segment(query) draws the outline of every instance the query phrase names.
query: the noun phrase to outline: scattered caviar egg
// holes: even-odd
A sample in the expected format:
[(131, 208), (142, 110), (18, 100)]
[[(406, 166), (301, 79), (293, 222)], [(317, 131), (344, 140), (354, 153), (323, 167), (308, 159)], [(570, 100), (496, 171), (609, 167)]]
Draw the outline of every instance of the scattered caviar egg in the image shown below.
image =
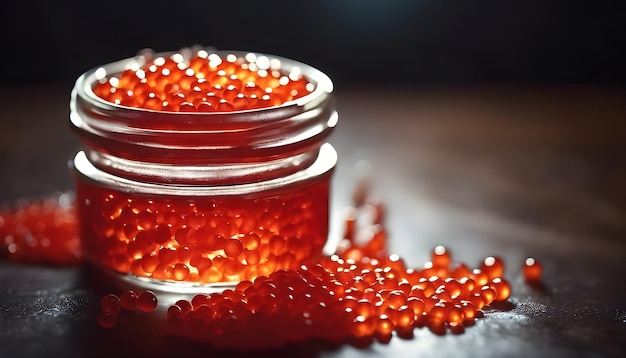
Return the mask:
[(479, 310), (485, 307), (486, 303), (486, 299), (480, 294), (482, 293), (475, 292), (477, 293), (472, 293), (468, 298), (469, 302), (478, 310)]
[(451, 308), (450, 306), (440, 302), (435, 304), (427, 313), (428, 318), (430, 323), (444, 323), (447, 319)]
[(104, 296), (101, 301), (101, 311), (106, 312), (107, 312), (113, 315), (117, 315), (119, 312), (121, 307), (120, 304), (120, 299), (117, 295), (111, 294), (107, 294), (109, 295)]
[(486, 285), (481, 288), (479, 292), (482, 297), (487, 305), (492, 303), (497, 298), (495, 289), (491, 286)]
[(137, 307), (137, 299), (138, 297), (136, 293), (132, 290), (126, 290), (120, 294), (119, 298), (121, 309), (125, 310), (126, 311), (132, 311), (136, 309)]
[(542, 270), (542, 264), (534, 258), (530, 257), (525, 260), (523, 268), (523, 274), (526, 281), (531, 282), (538, 282), (541, 280)]
[(460, 324), (464, 321), (465, 317), (465, 315), (464, 311), (460, 306), (454, 305), (455, 306), (451, 307), (449, 312), (447, 318), (446, 322), (450, 324)]
[(352, 326), (351, 333), (357, 338), (367, 337), (373, 335), (376, 330), (376, 320), (373, 318), (369, 318), (362, 316), (357, 316), (353, 321)]
[(477, 286), (481, 287), (485, 285), (489, 282), (489, 276), (487, 272), (480, 269), (474, 269), (472, 272), (471, 277), (476, 283)]
[(395, 325), (399, 328), (408, 328), (412, 326), (414, 322), (415, 318), (414, 312), (413, 308), (409, 308), (408, 306), (402, 306), (394, 312), (393, 320)]
[(490, 286), (494, 289), (496, 293), (494, 301), (498, 302), (499, 301), (503, 301), (509, 298), (511, 289), (509, 283), (505, 280), (499, 277), (498, 277), (491, 280)]
[(443, 246), (439, 245), (434, 248), (432, 254), (432, 265), (438, 268), (443, 268), (447, 269), (450, 265), (451, 257), (449, 251)]
[(150, 312), (154, 311), (157, 305), (157, 298), (155, 294), (151, 291), (144, 291), (138, 295), (136, 303), (137, 303), (137, 308), (141, 311), (146, 312)]
[(452, 271), (450, 272), (451, 276), (452, 277), (456, 279), (460, 279), (464, 277), (468, 277), (472, 274), (472, 270), (466, 265), (462, 263), (456, 263)]
[(463, 310), (465, 323), (466, 322), (471, 321), (473, 321), (476, 316), (476, 310), (472, 303), (468, 301), (462, 301), (460, 305), (461, 309)]
[(185, 315), (190, 311), (191, 311), (193, 307), (192, 306), (190, 302), (186, 300), (179, 300), (175, 302), (175, 305), (179, 307), (181, 311), (181, 315)]
[(182, 310), (178, 305), (172, 305), (174, 306), (170, 306), (167, 311), (167, 316), (168, 320), (171, 320), (173, 318), (179, 319), (182, 318), (183, 315)]
[(395, 327), (394, 323), (392, 321), (387, 315), (383, 314), (379, 316), (378, 322), (376, 328), (376, 332), (383, 335), (391, 333)]
[(481, 271), (486, 273), (489, 278), (492, 279), (503, 276), (504, 270), (504, 264), (501, 258), (490, 256), (485, 258), (480, 268)]
[(97, 317), (97, 321), (98, 325), (104, 328), (110, 328), (114, 326), (116, 324), (117, 320), (117, 315), (113, 314), (109, 312), (101, 311), (98, 315)]
[(451, 297), (459, 296), (462, 292), (462, 284), (458, 281), (452, 278), (449, 278), (445, 280), (444, 289), (448, 292)]

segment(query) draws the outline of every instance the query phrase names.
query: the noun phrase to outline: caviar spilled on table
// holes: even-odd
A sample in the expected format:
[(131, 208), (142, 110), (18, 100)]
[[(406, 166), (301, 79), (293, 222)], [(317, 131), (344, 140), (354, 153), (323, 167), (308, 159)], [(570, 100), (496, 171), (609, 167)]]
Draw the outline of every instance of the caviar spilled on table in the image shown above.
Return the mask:
[[(421, 269), (409, 269), (398, 255), (387, 255), (385, 231), (379, 221), (357, 227), (351, 214), (346, 221), (346, 238), (337, 254), (323, 257), (292, 270), (278, 270), (268, 275), (239, 282), (234, 288), (211, 294), (198, 294), (189, 299), (181, 299), (167, 309), (166, 317), (168, 333), (199, 341), (207, 342), (216, 347), (227, 349), (259, 349), (279, 346), (292, 342), (313, 339), (341, 342), (374, 337), (383, 342), (388, 341), (394, 332), (409, 337), (413, 329), (426, 326), (435, 332), (451, 331), (458, 334), (483, 315), (481, 310), (492, 303), (508, 299), (512, 288), (503, 277), (504, 262), (498, 257), (487, 257), (477, 269), (471, 270), (464, 264), (453, 264), (450, 251), (439, 245), (433, 250), (430, 261)], [(359, 246), (351, 244), (356, 236), (369, 235), (370, 239)], [(109, 294), (102, 299), (102, 315), (109, 311), (107, 302), (111, 299)], [(357, 215), (365, 210), (352, 208), (349, 213)], [(98, 322), (105, 328), (111, 327), (110, 321)], [(119, 312), (120, 300), (112, 300), (117, 305), (113, 311)], [(133, 291), (123, 291), (122, 296), (127, 295)]]
[[(431, 260), (420, 269), (408, 268), (398, 255), (389, 255), (386, 250), (387, 236), (381, 222), (375, 220), (367, 225), (355, 225), (353, 214), (358, 215), (366, 209), (360, 207), (350, 210), (346, 223), (346, 236), (337, 253), (303, 265), (294, 270), (280, 270), (265, 276), (239, 282), (235, 288), (208, 295), (200, 294), (187, 301), (179, 301), (167, 310), (167, 328), (169, 333), (194, 340), (207, 342), (216, 347), (234, 349), (256, 349), (280, 346), (288, 343), (311, 339), (341, 342), (370, 338), (386, 343), (395, 333), (401, 336), (411, 336), (413, 329), (426, 326), (438, 334), (448, 331), (459, 333), (483, 315), (481, 310), (492, 303), (508, 299), (512, 288), (503, 277), (504, 263), (497, 257), (487, 257), (478, 269), (471, 271), (465, 264), (453, 264), (450, 252), (440, 245), (433, 250)], [(354, 245), (355, 238), (364, 236), (370, 239)], [(242, 335), (249, 338), (241, 340)]]
[[(236, 349), (261, 349), (311, 339), (345, 342), (362, 338), (376, 338), (382, 342), (388, 341), (394, 332), (401, 336), (410, 336), (413, 329), (427, 327), (438, 333), (449, 331), (459, 333), (483, 316), (482, 310), (494, 302), (507, 300), (511, 292), (510, 284), (502, 277), (504, 263), (500, 258), (489, 256), (474, 269), (462, 263), (454, 263), (447, 248), (438, 245), (431, 253), (431, 260), (418, 269), (407, 268), (401, 257), (386, 252), (387, 235), (381, 221), (383, 205), (366, 203), (356, 209), (352, 207), (346, 220), (346, 234), (337, 254), (318, 258), (295, 269), (283, 269), (240, 282), (233, 288), (209, 295), (201, 294), (179, 300), (166, 310), (166, 329), (168, 333), (197, 341), (207, 342), (216, 347)], [(11, 209), (4, 209), (0, 216), (0, 235), (4, 239), (3, 254), (14, 260), (32, 262), (34, 258), (41, 258), (41, 263), (74, 264), (80, 262), (80, 254), (76, 252), (76, 231), (73, 205), (60, 205), (58, 199), (24, 202)], [(119, 295), (109, 294), (102, 298), (97, 323), (103, 328), (113, 328), (123, 311), (154, 312), (157, 306), (157, 296), (152, 292), (126, 290)], [(16, 234), (38, 226), (38, 233), (46, 233), (51, 245), (37, 245), (17, 246), (21, 251), (14, 249)], [(530, 257), (524, 263), (522, 270), (526, 281), (540, 281), (541, 264)], [(357, 226), (355, 216), (366, 211), (376, 214), (370, 224)], [(241, 340), (242, 334), (249, 339)], [(358, 236), (362, 242), (355, 243)]]
[(71, 195), (65, 193), (60, 195), (36, 200), (21, 200), (13, 205), (0, 206), (0, 258), (4, 256), (13, 261), (42, 264), (71, 265), (82, 262), (83, 256), (77, 228), (75, 208)]

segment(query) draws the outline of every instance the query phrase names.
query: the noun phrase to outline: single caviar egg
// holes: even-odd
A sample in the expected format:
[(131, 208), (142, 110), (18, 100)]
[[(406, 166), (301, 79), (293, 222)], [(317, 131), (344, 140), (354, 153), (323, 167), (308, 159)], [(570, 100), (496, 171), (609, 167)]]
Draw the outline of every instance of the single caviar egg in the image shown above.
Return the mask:
[(120, 298), (117, 296), (113, 294), (109, 294), (105, 296), (104, 296), (101, 301), (101, 311), (103, 312), (107, 312), (113, 315), (117, 315), (119, 312), (121, 307), (120, 304)]
[(126, 311), (132, 311), (136, 309), (137, 307), (137, 300), (138, 296), (137, 295), (134, 291), (130, 290), (126, 290), (119, 296), (119, 300), (121, 308), (122, 309)]
[(434, 248), (431, 255), (432, 259), (433, 266), (439, 268), (444, 269), (448, 269), (451, 261), (451, 256), (448, 250), (443, 246), (439, 245)]
[(155, 294), (151, 291), (145, 291), (138, 295), (137, 302), (137, 307), (140, 311), (147, 312), (151, 312), (155, 310), (157, 305), (157, 298)]
[(509, 283), (505, 280), (499, 277), (498, 277), (491, 280), (490, 286), (495, 290), (496, 294), (494, 301), (498, 302), (503, 301), (509, 298), (511, 292), (511, 288)]
[(530, 257), (525, 260), (523, 268), (523, 272), (525, 280), (529, 282), (536, 282), (540, 281), (542, 273), (542, 264), (534, 258)]
[(97, 321), (98, 325), (104, 328), (110, 328), (114, 326), (116, 324), (117, 320), (117, 315), (105, 311), (101, 311), (98, 315), (97, 317)]
[(486, 273), (489, 278), (492, 279), (503, 276), (504, 270), (504, 264), (501, 258), (490, 256), (484, 259), (481, 265), (480, 270)]

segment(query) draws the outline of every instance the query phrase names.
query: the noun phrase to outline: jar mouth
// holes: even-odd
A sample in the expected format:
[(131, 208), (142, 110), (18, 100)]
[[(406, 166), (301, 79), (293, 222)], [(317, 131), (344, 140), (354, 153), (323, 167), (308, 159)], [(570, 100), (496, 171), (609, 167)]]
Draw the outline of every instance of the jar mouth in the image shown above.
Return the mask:
[[(115, 111), (118, 115), (118, 119), (127, 118), (133, 121), (150, 113), (153, 121), (162, 121), (166, 118), (173, 121), (183, 121), (189, 130), (206, 121), (210, 121), (211, 128), (221, 127), (221, 125), (232, 127), (238, 123), (263, 122), (271, 121), (277, 118), (296, 115), (317, 107), (328, 98), (333, 91), (333, 83), (327, 75), (312, 66), (279, 56), (255, 53), (257, 57), (264, 56), (272, 60), (280, 60), (281, 70), (290, 71), (297, 67), (302, 75), (314, 85), (314, 90), (303, 96), (279, 105), (245, 110), (205, 112), (180, 112), (148, 109), (121, 105), (106, 100), (96, 95), (93, 90), (93, 85), (98, 82), (101, 78), (120, 73), (135, 66), (142, 66), (147, 62), (146, 58), (140, 55), (111, 63), (92, 69), (79, 77), (72, 92), (72, 100), (84, 100), (92, 106), (94, 111), (104, 113)], [(251, 52), (217, 50), (212, 52), (224, 57), (229, 54), (242, 57)], [(154, 54), (155, 57), (165, 57), (170, 56), (176, 52), (163, 52)], [(137, 122), (128, 124), (133, 126)]]

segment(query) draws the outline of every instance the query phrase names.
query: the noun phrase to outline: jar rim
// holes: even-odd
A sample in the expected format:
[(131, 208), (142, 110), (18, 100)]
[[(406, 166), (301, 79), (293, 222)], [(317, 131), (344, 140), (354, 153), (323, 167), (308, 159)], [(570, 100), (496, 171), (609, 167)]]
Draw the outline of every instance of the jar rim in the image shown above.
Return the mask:
[[(216, 54), (223, 58), (231, 53), (241, 59), (247, 54), (253, 54), (258, 57), (264, 56), (270, 59), (280, 61), (281, 70), (289, 71), (296, 67), (300, 69), (301, 75), (315, 85), (313, 91), (301, 97), (288, 101), (276, 106), (271, 106), (252, 109), (230, 111), (200, 112), (181, 112), (157, 110), (122, 105), (105, 100), (94, 93), (92, 86), (101, 78), (120, 73), (136, 65), (143, 66), (147, 61), (145, 56), (139, 55), (102, 65), (85, 72), (77, 80), (72, 94), (72, 98), (78, 97), (89, 102), (97, 110), (106, 111), (125, 111), (129, 117), (148, 114), (153, 116), (166, 115), (170, 118), (174, 117), (197, 118), (210, 118), (211, 122), (223, 118), (232, 123), (233, 117), (247, 122), (251, 120), (256, 121), (270, 120), (276, 117), (284, 117), (287, 112), (293, 115), (304, 112), (319, 105), (333, 92), (333, 82), (325, 73), (314, 67), (285, 57), (254, 52), (234, 50), (211, 50), (211, 54)], [(168, 57), (176, 53), (175, 51), (153, 53), (155, 57)]]

